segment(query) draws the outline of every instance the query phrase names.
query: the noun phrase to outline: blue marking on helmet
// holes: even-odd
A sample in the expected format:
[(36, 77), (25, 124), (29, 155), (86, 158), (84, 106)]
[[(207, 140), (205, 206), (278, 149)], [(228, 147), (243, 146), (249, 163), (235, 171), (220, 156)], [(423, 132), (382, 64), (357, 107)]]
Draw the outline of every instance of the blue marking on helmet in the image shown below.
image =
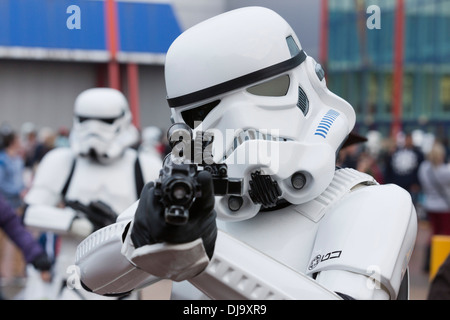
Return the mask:
[(340, 113), (334, 110), (330, 109), (323, 117), (316, 129), (314, 135), (317, 135), (326, 138), (327, 135), (336, 118), (340, 115)]

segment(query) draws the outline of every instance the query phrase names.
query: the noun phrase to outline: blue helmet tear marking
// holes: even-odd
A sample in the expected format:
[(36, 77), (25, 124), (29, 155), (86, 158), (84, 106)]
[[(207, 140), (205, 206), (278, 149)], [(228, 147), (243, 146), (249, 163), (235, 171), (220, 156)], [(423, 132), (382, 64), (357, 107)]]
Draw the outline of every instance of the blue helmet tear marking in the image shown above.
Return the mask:
[(328, 134), (329, 130), (338, 116), (340, 115), (340, 113), (334, 110), (330, 109), (322, 118), (320, 122), (315, 131), (314, 135), (317, 135), (326, 138), (327, 134)]

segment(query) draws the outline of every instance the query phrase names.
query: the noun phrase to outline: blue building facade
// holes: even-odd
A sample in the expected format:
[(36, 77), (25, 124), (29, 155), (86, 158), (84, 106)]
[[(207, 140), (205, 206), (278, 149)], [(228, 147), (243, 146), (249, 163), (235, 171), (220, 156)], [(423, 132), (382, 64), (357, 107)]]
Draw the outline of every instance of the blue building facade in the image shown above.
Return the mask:
[[(106, 61), (110, 58), (108, 46), (110, 27), (107, 20), (106, 1), (78, 0), (0, 0), (0, 58), (49, 59), (95, 61)], [(142, 62), (132, 60), (139, 59), (144, 63), (146, 58), (152, 64), (158, 56), (164, 55), (172, 42), (182, 31), (171, 5), (166, 3), (116, 1), (117, 10), (115, 18), (117, 20), (115, 33), (117, 37), (118, 47), (118, 56), (121, 62)]]
[[(396, 0), (328, 0), (328, 48), (326, 65), (328, 74), (328, 84), (331, 90), (349, 101), (356, 109), (359, 130), (363, 132), (369, 129), (377, 129), (388, 134), (392, 119), (393, 102), (392, 97), (393, 83)], [(448, 139), (450, 130), (450, 0), (404, 0), (403, 77), (402, 112), (402, 128), (406, 131), (420, 127), (437, 135)], [(379, 9), (379, 28), (367, 27), (368, 19), (371, 23), (374, 12), (366, 9), (375, 4)]]

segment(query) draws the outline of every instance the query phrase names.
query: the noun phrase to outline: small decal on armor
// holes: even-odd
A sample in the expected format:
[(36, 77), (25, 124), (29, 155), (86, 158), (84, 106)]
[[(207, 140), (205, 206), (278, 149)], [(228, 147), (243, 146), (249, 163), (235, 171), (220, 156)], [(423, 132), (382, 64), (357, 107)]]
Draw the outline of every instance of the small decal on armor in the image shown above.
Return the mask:
[(323, 255), (316, 255), (309, 265), (308, 270), (312, 270), (313, 269), (321, 262), (327, 261), (327, 260), (339, 258), (341, 256), (342, 250), (338, 250), (340, 251), (333, 251), (326, 254), (322, 256)]
[(311, 262), (308, 268), (308, 270), (312, 270), (313, 269), (317, 266), (320, 261), (321, 257), (321, 255), (317, 255)]

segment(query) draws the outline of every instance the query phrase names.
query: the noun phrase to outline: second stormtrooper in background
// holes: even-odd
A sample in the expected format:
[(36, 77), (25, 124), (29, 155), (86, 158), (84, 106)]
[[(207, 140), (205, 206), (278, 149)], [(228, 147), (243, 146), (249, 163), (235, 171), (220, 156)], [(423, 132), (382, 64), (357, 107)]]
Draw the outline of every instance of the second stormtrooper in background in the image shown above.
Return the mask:
[(70, 148), (56, 148), (49, 152), (43, 159), (38, 168), (31, 188), (25, 199), (27, 206), (24, 222), (27, 226), (40, 231), (51, 231), (61, 236), (61, 244), (55, 265), (52, 285), (48, 299), (59, 299), (100, 298), (83, 290), (67, 290), (66, 279), (75, 273), (74, 267), (76, 247), (82, 239), (101, 227), (115, 222), (117, 215), (138, 199), (143, 184), (156, 178), (161, 167), (161, 158), (148, 152), (139, 153), (131, 147), (139, 143), (139, 133), (131, 122), (132, 118), (125, 96), (117, 90), (108, 88), (92, 88), (81, 93), (75, 101), (73, 126), (70, 137)]

